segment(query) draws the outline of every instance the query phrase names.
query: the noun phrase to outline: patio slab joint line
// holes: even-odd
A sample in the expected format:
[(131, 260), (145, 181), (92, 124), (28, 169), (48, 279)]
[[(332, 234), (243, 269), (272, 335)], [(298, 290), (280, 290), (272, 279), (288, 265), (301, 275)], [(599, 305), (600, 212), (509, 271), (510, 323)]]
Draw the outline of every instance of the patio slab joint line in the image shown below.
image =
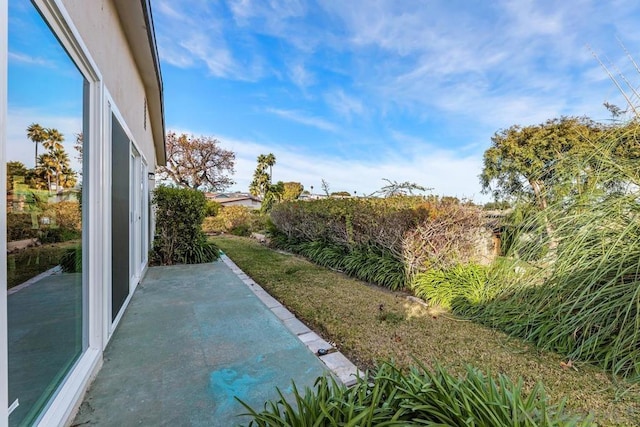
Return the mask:
[(338, 351), (334, 351), (326, 355), (318, 356), (318, 349), (330, 350), (335, 348), (323, 339), (298, 319), (288, 310), (265, 290), (245, 273), (227, 256), (223, 254), (220, 258), (242, 281), (258, 298), (287, 328), (291, 332), (298, 337), (307, 348), (311, 352), (318, 357), (333, 374), (336, 377), (347, 386), (355, 385), (357, 377), (363, 375), (351, 361)]

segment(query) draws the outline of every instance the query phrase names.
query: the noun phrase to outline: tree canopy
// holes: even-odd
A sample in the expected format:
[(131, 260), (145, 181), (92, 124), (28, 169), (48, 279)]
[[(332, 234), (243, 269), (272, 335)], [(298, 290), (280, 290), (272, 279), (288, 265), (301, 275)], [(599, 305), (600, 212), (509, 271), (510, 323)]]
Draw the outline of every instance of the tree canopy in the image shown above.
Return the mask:
[(289, 201), (298, 199), (303, 192), (304, 188), (302, 184), (298, 182), (284, 182), (283, 187), (282, 200)]
[(225, 189), (234, 183), (230, 175), (234, 173), (235, 159), (235, 153), (220, 147), (220, 141), (207, 136), (194, 137), (184, 134), (178, 135), (174, 132), (169, 132), (166, 137), (167, 165), (158, 167), (158, 172), (161, 179), (168, 179), (181, 187), (201, 190), (220, 191)]
[(484, 152), (484, 164), (480, 179), (484, 193), (492, 192), (496, 200), (525, 197), (530, 199), (541, 209), (547, 208), (549, 202), (561, 196), (573, 179), (580, 175), (580, 171), (570, 170), (576, 158), (585, 158), (590, 152), (594, 142), (603, 130), (602, 126), (585, 117), (563, 117), (559, 119), (551, 119), (542, 124), (522, 127), (518, 125), (496, 132), (491, 139), (493, 145)]

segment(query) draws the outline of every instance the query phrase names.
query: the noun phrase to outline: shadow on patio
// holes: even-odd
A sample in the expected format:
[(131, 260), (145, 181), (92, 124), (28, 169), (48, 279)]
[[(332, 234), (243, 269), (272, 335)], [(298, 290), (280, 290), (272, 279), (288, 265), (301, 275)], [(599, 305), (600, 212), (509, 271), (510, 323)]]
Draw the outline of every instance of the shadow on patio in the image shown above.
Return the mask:
[(73, 425), (173, 425), (228, 426), (248, 423), (248, 418), (236, 416), (246, 410), (233, 398), (237, 396), (256, 408), (261, 408), (265, 400), (277, 398), (275, 386), (290, 394), (292, 378), (300, 388), (312, 385), (316, 377), (327, 372), (326, 366), (309, 350), (326, 344), (242, 273), (228, 260), (206, 264), (150, 268), (145, 278), (138, 287), (122, 320), (104, 354), (104, 364), (86, 396)]

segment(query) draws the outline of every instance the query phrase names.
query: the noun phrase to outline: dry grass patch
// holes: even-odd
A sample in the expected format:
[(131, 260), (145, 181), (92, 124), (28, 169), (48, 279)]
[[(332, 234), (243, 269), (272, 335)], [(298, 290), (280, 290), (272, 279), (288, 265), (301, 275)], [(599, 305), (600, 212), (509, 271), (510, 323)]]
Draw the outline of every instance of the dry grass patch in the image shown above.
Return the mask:
[(379, 361), (393, 360), (398, 366), (407, 367), (415, 364), (413, 357), (430, 366), (436, 361), (453, 372), (463, 374), (467, 364), (496, 373), (503, 373), (514, 379), (522, 377), (527, 389), (531, 390), (538, 380), (544, 385), (553, 404), (567, 398), (567, 409), (582, 414), (593, 413), (597, 422), (604, 425), (640, 425), (640, 391), (638, 387), (611, 377), (593, 366), (568, 361), (555, 354), (538, 351), (532, 346), (502, 333), (456, 317), (446, 312), (429, 310), (417, 303), (407, 299), (406, 294), (394, 292), (370, 285), (315, 265), (299, 257), (275, 252), (250, 239), (223, 236), (215, 238), (215, 242), (237, 265), (310, 327), (337, 346), (348, 357), (362, 369), (371, 368)]

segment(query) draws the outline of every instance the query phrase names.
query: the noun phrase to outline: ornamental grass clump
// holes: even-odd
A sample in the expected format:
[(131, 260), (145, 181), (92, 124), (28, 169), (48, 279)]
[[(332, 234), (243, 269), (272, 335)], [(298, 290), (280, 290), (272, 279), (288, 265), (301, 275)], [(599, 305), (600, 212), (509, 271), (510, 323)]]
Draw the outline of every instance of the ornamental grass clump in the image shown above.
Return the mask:
[(293, 383), (293, 399), (290, 403), (279, 389), (279, 400), (265, 403), (263, 411), (259, 411), (240, 401), (248, 411), (245, 415), (253, 417), (248, 426), (272, 427), (279, 426), (301, 427), (306, 426), (422, 426), (426, 425), (475, 426), (499, 427), (504, 426), (567, 426), (592, 425), (590, 419), (583, 420), (566, 415), (563, 404), (556, 406), (549, 405), (543, 385), (538, 384), (528, 393), (524, 393), (522, 380), (512, 382), (505, 374), (494, 378), (473, 367), (467, 367), (466, 376), (456, 377), (439, 365), (430, 372), (422, 365), (405, 373), (390, 363), (384, 363), (375, 372), (358, 379), (356, 385), (350, 388), (338, 383), (331, 377), (321, 377), (316, 380), (314, 391), (308, 388), (302, 394)]
[(466, 303), (479, 304), (491, 300), (497, 292), (497, 287), (491, 277), (490, 267), (473, 264), (459, 264), (447, 269), (432, 269), (416, 274), (411, 283), (411, 289), (414, 295), (425, 300), (430, 304), (449, 309), (462, 300)]
[[(529, 223), (520, 227), (529, 234), (534, 230), (543, 235), (540, 224), (545, 224), (545, 230), (552, 230), (553, 236), (536, 240), (516, 238), (510, 254), (514, 259), (519, 258), (520, 266), (503, 270), (499, 280), (503, 282), (505, 288), (490, 302), (460, 306), (458, 312), (481, 322), (534, 342), (537, 346), (565, 355), (571, 360), (587, 361), (634, 381), (640, 380), (640, 183), (638, 177), (638, 158), (617, 157), (610, 145), (594, 146), (594, 154), (583, 163), (582, 171), (589, 167), (590, 175), (582, 180), (583, 185), (546, 210), (532, 217)], [(547, 253), (542, 257), (526, 256), (527, 252), (533, 254)], [(550, 250), (551, 240), (558, 246)]]

